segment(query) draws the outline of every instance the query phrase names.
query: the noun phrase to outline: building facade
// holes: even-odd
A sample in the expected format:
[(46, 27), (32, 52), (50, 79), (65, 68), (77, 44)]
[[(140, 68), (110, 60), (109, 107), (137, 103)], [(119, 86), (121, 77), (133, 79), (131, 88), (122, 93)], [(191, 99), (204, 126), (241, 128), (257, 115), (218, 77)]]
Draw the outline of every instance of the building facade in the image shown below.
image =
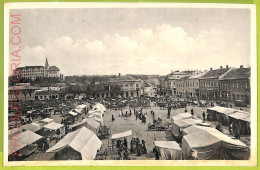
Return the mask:
[(144, 85), (144, 81), (140, 79), (134, 77), (130, 75), (126, 75), (122, 76), (121, 75), (120, 73), (118, 76), (109, 79), (109, 85), (116, 85), (120, 86), (121, 90), (121, 96), (125, 98), (130, 97), (141, 97), (139, 96), (143, 95)]
[(226, 68), (220, 67), (220, 69), (217, 69), (213, 70), (212, 68), (205, 74), (199, 78), (199, 95), (200, 99), (205, 100), (217, 100), (220, 98), (219, 81), (219, 77), (225, 74), (230, 68), (227, 65)]
[(175, 97), (179, 97), (177, 96), (177, 92), (176, 88), (177, 86), (177, 80), (178, 82), (181, 78), (185, 77), (190, 76), (196, 72), (194, 71), (184, 71), (178, 72), (180, 71), (175, 71), (167, 75), (165, 79), (164, 78), (165, 84), (165, 93), (169, 95)]
[(19, 67), (15, 70), (20, 74), (22, 79), (30, 79), (34, 81), (34, 80), (39, 79), (51, 77), (55, 77), (61, 79), (59, 80), (63, 80), (65, 79), (64, 75), (60, 74), (60, 69), (58, 67), (54, 66), (49, 66), (47, 58), (46, 59), (45, 66), (31, 66)]
[(48, 100), (59, 99), (59, 91), (53, 90), (39, 90), (35, 92), (35, 100)]
[(243, 66), (240, 66), (240, 68), (237, 68), (231, 69), (224, 75), (220, 77), (220, 95), (223, 100), (230, 102), (234, 102), (237, 100), (241, 100), (247, 104), (250, 104), (250, 96), (251, 98), (250, 91), (250, 84), (251, 68), (243, 68)]

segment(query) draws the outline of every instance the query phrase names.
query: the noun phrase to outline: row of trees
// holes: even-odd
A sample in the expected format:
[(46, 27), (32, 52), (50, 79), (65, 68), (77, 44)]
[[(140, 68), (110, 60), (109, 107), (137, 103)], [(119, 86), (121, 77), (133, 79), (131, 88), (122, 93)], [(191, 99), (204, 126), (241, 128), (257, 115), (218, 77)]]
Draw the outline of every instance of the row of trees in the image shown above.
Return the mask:
[(121, 92), (121, 87), (117, 85), (70, 85), (62, 89), (62, 93), (65, 94), (73, 94), (75, 96), (79, 95), (83, 93), (87, 95), (85, 96), (93, 96), (97, 94), (104, 93), (113, 93), (115, 95), (119, 95)]

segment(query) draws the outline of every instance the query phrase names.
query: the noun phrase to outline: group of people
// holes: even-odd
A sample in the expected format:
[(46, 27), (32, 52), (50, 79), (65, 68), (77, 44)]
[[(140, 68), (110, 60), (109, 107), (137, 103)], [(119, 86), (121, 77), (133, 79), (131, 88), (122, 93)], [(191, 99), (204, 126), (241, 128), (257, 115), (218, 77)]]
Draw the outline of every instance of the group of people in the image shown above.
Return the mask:
[(136, 153), (137, 155), (138, 156), (142, 156), (140, 155), (145, 154), (147, 153), (147, 149), (145, 143), (144, 139), (143, 141), (142, 139), (141, 142), (139, 138), (132, 138), (130, 144), (131, 148), (130, 146), (130, 152), (132, 153)]

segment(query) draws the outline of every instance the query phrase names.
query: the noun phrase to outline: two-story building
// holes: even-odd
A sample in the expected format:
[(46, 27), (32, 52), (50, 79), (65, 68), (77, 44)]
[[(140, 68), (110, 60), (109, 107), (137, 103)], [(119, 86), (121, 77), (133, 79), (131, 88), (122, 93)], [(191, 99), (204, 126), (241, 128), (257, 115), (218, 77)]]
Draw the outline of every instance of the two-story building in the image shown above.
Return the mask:
[(229, 101), (232, 101), (233, 102), (237, 100), (242, 100), (247, 104), (251, 103), (250, 102), (250, 84), (251, 68), (244, 68), (241, 64), (240, 68), (235, 68), (231, 69), (224, 75), (220, 77), (220, 95), (223, 100), (231, 102)]
[(194, 74), (195, 71), (181, 71), (181, 72), (177, 70), (178, 71), (175, 71), (167, 75), (164, 81), (165, 81), (165, 84), (166, 94), (170, 95), (174, 97), (177, 97), (177, 92), (176, 87), (177, 81), (184, 77), (190, 76), (190, 75)]
[(120, 86), (121, 90), (121, 96), (124, 97), (141, 97), (139, 96), (143, 95), (144, 81), (138, 78), (134, 78), (133, 76), (129, 75), (120, 76), (122, 75), (120, 73), (118, 76), (111, 78), (110, 77), (109, 84), (112, 85), (116, 85)]
[(230, 68), (227, 65), (224, 69), (222, 66), (218, 69), (214, 69), (214, 71), (211, 67), (210, 69), (207, 73), (200, 77), (199, 78), (199, 91), (200, 99), (207, 100), (215, 100), (219, 99), (220, 95), (219, 84), (219, 77), (226, 73)]

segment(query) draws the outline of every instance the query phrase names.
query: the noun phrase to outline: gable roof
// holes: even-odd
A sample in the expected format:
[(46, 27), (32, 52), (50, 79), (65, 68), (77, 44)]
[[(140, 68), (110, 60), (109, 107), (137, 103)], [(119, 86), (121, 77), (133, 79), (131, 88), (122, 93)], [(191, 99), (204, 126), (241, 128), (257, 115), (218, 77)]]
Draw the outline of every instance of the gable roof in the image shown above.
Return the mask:
[(229, 70), (231, 68), (224, 68), (220, 69), (212, 70), (209, 71), (205, 74), (198, 79), (217, 79), (218, 78)]
[(54, 66), (50, 66), (49, 69), (49, 71), (60, 71), (60, 69), (58, 67)]
[(236, 79), (245, 79), (250, 78), (251, 74), (251, 68), (234, 68), (227, 72), (227, 74), (223, 75), (224, 76), (219, 79), (223, 80)]
[(138, 82), (142, 80), (132, 77), (134, 76), (129, 75), (125, 75), (123, 76), (118, 76), (115, 78), (110, 78), (110, 80), (108, 81), (113, 82)]
[(61, 150), (67, 147), (71, 147), (72, 148), (76, 151), (80, 153), (81, 153), (82, 159), (83, 160), (94, 160), (96, 156), (97, 150), (99, 150), (102, 144), (102, 143), (96, 135), (90, 130), (85, 127), (82, 127), (82, 128), (75, 131), (69, 133), (51, 148), (46, 151), (47, 152), (56, 152)]

